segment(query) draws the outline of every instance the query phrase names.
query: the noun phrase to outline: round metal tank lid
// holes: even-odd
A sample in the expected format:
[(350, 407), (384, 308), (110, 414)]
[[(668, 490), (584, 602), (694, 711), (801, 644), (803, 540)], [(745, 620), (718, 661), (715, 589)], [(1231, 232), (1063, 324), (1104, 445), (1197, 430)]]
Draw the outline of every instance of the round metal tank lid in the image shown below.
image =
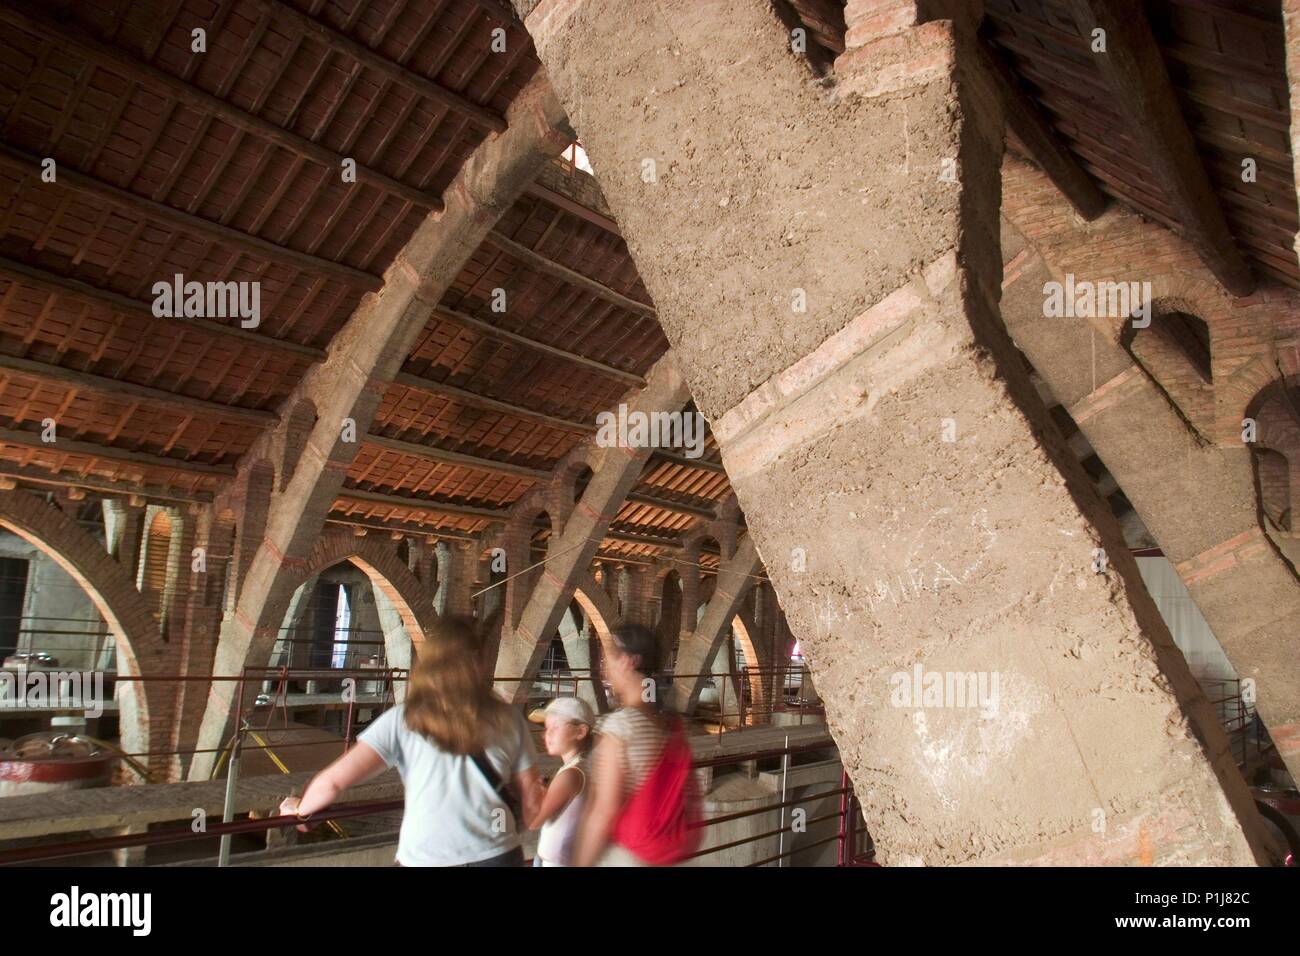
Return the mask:
[(44, 732), (24, 736), (12, 741), (0, 741), (0, 780), (11, 781), (54, 782), (93, 779), (107, 776), (116, 757), (112, 752), (88, 737), (72, 734)]

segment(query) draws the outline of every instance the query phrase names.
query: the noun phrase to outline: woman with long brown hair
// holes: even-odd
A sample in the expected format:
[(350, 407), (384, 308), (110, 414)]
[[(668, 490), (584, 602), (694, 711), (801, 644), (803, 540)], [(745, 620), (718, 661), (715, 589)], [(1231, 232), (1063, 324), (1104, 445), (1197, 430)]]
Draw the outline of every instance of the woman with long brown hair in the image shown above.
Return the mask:
[(330, 806), (348, 788), (394, 766), (399, 771), (405, 788), (405, 805), (396, 861), (403, 866), (506, 866), (523, 864), (518, 827), (504, 792), (509, 785), (521, 798), (524, 819), (532, 818), (540, 805), (540, 781), (533, 747), (522, 713), (495, 695), (481, 665), (470, 622), (454, 619), (443, 621), (437, 636), (419, 647), (404, 703), (389, 709), (359, 735), (357, 745), (314, 777), (301, 798), (290, 797), (281, 804), (280, 812), (305, 818)]

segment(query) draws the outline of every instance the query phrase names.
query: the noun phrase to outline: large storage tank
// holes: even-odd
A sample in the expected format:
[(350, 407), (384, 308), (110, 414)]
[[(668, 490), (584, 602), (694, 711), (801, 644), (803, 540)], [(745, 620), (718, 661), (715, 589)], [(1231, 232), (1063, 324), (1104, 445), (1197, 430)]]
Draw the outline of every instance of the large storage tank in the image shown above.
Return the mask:
[(87, 737), (56, 732), (43, 732), (26, 735), (13, 741), (0, 739), (0, 797), (107, 786), (110, 782), (116, 757), (114, 753)]

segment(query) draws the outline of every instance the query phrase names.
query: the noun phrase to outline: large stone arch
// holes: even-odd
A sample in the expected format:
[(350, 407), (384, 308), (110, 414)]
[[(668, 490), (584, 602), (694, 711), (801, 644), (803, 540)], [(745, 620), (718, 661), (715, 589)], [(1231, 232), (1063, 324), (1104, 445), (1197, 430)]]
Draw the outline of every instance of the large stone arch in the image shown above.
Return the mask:
[[(136, 587), (128, 570), (108, 554), (103, 544), (85, 532), (72, 518), (33, 494), (17, 490), (0, 490), (0, 526), (23, 538), (51, 558), (82, 587), (108, 625), (118, 648), (119, 674), (124, 677), (138, 677), (153, 669), (151, 665), (163, 658), (164, 646), (157, 622)], [(163, 740), (165, 729), (171, 724), (166, 684), (144, 681), (122, 681), (118, 693), (121, 748), (132, 754), (152, 753), (154, 740)], [(144, 760), (153, 775), (161, 779), (167, 772), (168, 757), (162, 755)], [(156, 725), (161, 733), (152, 732)]]
[(435, 608), (433, 596), (400, 558), (395, 548), (389, 547), (370, 536), (358, 536), (347, 530), (339, 529), (326, 532), (285, 585), (292, 585), (289, 594), (323, 571), (344, 561), (349, 561), (365, 574), (375, 589), (386, 597), (400, 617), (410, 642), (409, 646), (398, 645), (396, 637), (385, 630), (386, 655), (392, 666), (404, 666), (397, 662), (411, 660), (412, 653), (418, 653), (419, 646), (432, 638), (440, 618)]

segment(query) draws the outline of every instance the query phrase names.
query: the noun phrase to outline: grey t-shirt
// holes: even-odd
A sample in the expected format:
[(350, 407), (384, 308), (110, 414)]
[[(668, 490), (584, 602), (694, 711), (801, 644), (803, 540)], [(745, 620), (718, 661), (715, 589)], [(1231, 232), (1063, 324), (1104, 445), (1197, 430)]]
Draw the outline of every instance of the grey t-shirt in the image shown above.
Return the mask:
[[(470, 756), (451, 754), (406, 726), (401, 704), (386, 711), (359, 735), (359, 740), (374, 749), (389, 767), (397, 768), (405, 786), (405, 804), (396, 862), (404, 866), (452, 866), (482, 861), (506, 853), (521, 844), (512, 815)], [(513, 718), (502, 737), (485, 749), (486, 758), (504, 781), (509, 781), (535, 765), (535, 751), (522, 714), (512, 709)]]

